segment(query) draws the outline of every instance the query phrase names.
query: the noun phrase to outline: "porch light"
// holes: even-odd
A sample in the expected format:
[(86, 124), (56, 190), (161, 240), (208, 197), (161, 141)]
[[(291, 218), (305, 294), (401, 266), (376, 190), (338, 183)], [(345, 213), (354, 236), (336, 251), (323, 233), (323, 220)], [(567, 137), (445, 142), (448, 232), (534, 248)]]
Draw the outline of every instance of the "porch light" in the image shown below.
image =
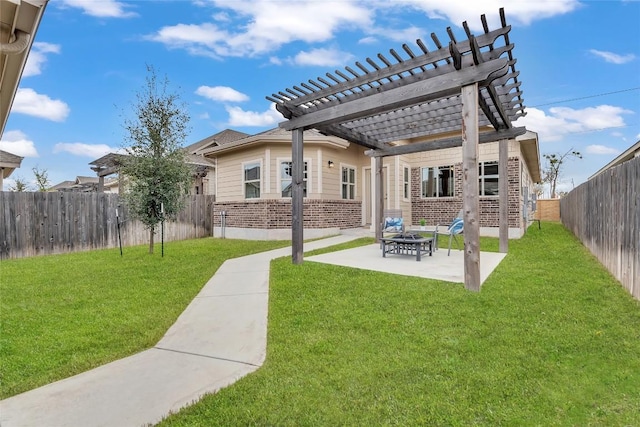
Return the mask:
[(330, 160), (328, 162), (328, 166), (329, 168), (333, 168), (334, 166), (334, 162)]

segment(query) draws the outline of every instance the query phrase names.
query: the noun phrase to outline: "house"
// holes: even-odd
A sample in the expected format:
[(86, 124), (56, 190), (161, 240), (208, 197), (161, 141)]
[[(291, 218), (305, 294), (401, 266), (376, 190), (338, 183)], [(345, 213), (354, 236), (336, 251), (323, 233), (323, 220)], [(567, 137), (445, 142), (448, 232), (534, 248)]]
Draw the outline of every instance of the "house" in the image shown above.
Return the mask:
[[(0, 138), (3, 134), (5, 127), (22, 74), (38, 27), (48, 0), (26, 0), (18, 1), (0, 0)], [(4, 178), (9, 177), (14, 170), (19, 167), (23, 158), (4, 151), (0, 151), (0, 191), (2, 191)]]
[(640, 157), (640, 139), (638, 141), (614, 159), (603, 167), (590, 177), (587, 179), (591, 180), (605, 171), (610, 169), (634, 158)]
[[(215, 215), (215, 234), (233, 238), (256, 239), (286, 239), (291, 237), (291, 132), (276, 128), (254, 135), (227, 130), (189, 146), (190, 153), (210, 160), (216, 167), (208, 176), (208, 194), (216, 194)], [(342, 229), (368, 227), (373, 230), (374, 159), (366, 155), (363, 147), (333, 136), (326, 136), (313, 129), (304, 133), (304, 233), (308, 239), (337, 233)], [(406, 223), (416, 225), (422, 219), (432, 225), (452, 220), (462, 207), (462, 147), (456, 147), (389, 157), (383, 159), (384, 209), (401, 209)], [(508, 177), (509, 185), (509, 237), (521, 237), (530, 223), (532, 206), (528, 195), (534, 193), (533, 186), (540, 181), (540, 166), (537, 134), (529, 131), (509, 141)], [(482, 235), (498, 236), (498, 141), (479, 145), (480, 231)], [(419, 137), (414, 140), (396, 141), (393, 146), (423, 142)]]
[(53, 186), (46, 191), (61, 191), (86, 192), (96, 192), (99, 182), (99, 178), (97, 177), (77, 176), (75, 180), (71, 181), (67, 180)]
[(202, 156), (201, 153), (214, 147), (225, 145), (230, 143), (251, 136), (248, 134), (229, 129), (223, 131), (203, 139), (184, 148), (185, 149), (189, 163), (196, 166), (194, 189), (195, 194), (203, 194), (216, 195), (216, 184), (215, 173), (211, 174), (209, 172), (215, 170), (215, 158), (212, 159)]
[(24, 67), (48, 0), (24, 0), (20, 1), (10, 0), (0, 0), (0, 137), (4, 132), (6, 122), (17, 91)]
[[(120, 165), (125, 155), (114, 153), (108, 153), (108, 154), (89, 163), (97, 175), (97, 185), (91, 191), (119, 193), (122, 182), (119, 173)], [(208, 175), (215, 165), (212, 161), (202, 156), (197, 156), (187, 152), (186, 158), (187, 162), (192, 168), (194, 181), (191, 194), (214, 194), (209, 188), (210, 185)], [(111, 176), (116, 174), (116, 177)]]
[(0, 150), (0, 191), (2, 191), (3, 185), (3, 180), (11, 175), (15, 169), (19, 168), (23, 159), (23, 157), (18, 156), (8, 152)]

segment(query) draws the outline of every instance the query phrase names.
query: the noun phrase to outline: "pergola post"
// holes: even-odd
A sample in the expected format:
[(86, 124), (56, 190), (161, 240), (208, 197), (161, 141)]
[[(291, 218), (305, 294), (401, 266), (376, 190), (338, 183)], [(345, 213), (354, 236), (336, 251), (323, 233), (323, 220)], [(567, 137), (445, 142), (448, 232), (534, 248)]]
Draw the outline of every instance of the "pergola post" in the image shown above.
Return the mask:
[(509, 187), (508, 182), (508, 140), (504, 139), (499, 141), (499, 161), (498, 165), (499, 173), (499, 239), (499, 252), (504, 253), (508, 252), (509, 227), (508, 216), (509, 207), (508, 204), (508, 191)]
[(384, 214), (383, 173), (383, 162), (382, 157), (375, 157), (375, 200), (374, 204), (375, 208), (375, 234), (376, 242), (379, 242), (382, 237), (382, 226), (384, 221), (383, 212)]
[(303, 261), (303, 210), (304, 186), (303, 173), (304, 169), (303, 146), (303, 128), (297, 128), (292, 131), (292, 225), (292, 260), (294, 264), (301, 264)]
[(478, 157), (478, 83), (463, 86), (461, 91), (462, 109), (462, 117), (463, 179), (462, 183), (463, 193), (464, 249), (464, 272), (465, 288), (474, 291), (479, 291), (481, 282), (480, 273), (479, 226), (479, 204)]

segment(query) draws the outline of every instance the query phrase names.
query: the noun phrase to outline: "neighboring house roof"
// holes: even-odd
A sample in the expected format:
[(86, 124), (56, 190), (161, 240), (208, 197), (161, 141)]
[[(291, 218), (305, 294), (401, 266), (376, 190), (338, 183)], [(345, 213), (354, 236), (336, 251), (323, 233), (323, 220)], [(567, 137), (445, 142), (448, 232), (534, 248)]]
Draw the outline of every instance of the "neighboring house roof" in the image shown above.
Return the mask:
[(640, 157), (640, 140), (639, 140), (617, 157), (603, 167), (590, 177), (588, 179), (592, 179), (607, 170), (636, 157)]
[(4, 132), (5, 127), (29, 53), (48, 0), (0, 0), (0, 137)]
[(117, 169), (125, 155), (121, 154), (113, 153), (109, 153), (89, 163), (89, 165), (93, 166), (91, 169), (95, 171), (99, 176), (106, 176), (117, 172)]
[[(275, 128), (253, 135), (249, 135), (244, 138), (229, 142), (224, 145), (216, 146), (211, 146), (205, 149), (200, 149), (197, 154), (206, 155), (214, 155), (226, 152), (242, 149), (255, 144), (259, 144), (267, 142), (278, 142), (291, 143), (291, 132), (280, 128)], [(305, 130), (304, 137), (305, 143), (316, 142), (327, 143), (339, 148), (347, 148), (350, 143), (340, 138), (332, 136), (327, 136), (314, 129)]]
[(48, 191), (62, 191), (70, 189), (75, 185), (75, 181), (66, 180), (59, 183), (51, 187), (50, 187)]
[(212, 167), (210, 168), (215, 167), (215, 162), (211, 160), (200, 155), (192, 154), (188, 154), (187, 157), (187, 163), (193, 165), (197, 166)]
[(76, 183), (81, 185), (90, 184), (96, 184), (100, 181), (98, 177), (78, 176), (76, 179)]
[(48, 191), (95, 191), (99, 182), (99, 178), (97, 177), (77, 176), (74, 181), (64, 181), (51, 187), (50, 187)]
[(0, 168), (2, 172), (2, 176), (0, 178), (5, 178), (9, 177), (14, 170), (20, 167), (23, 157), (18, 156), (8, 152), (0, 150)]
[(248, 134), (230, 129), (226, 129), (216, 134), (212, 135), (186, 147), (185, 150), (190, 154), (195, 154), (202, 150), (217, 146), (221, 146), (240, 139), (251, 136)]
[[(123, 160), (128, 155), (113, 153), (109, 153), (89, 163), (92, 167), (90, 168), (95, 171), (98, 176), (105, 177), (117, 173)], [(215, 168), (215, 162), (200, 155), (198, 155), (187, 152), (187, 163), (196, 167), (196, 174), (205, 174), (207, 170)], [(96, 177), (96, 183), (99, 178)]]

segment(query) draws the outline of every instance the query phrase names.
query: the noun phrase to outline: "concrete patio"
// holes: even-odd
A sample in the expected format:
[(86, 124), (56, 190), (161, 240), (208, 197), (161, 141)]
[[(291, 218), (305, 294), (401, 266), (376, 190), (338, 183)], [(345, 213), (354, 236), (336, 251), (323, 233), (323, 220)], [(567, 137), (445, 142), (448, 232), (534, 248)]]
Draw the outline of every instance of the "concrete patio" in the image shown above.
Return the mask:
[[(421, 261), (416, 261), (416, 256), (387, 254), (383, 259), (380, 244), (372, 244), (355, 248), (318, 255), (306, 257), (304, 261), (310, 261), (389, 273), (440, 280), (459, 283), (464, 283), (464, 254), (462, 250), (452, 249), (450, 256), (447, 256), (447, 250), (442, 248), (433, 252), (433, 256), (423, 255)], [(507, 254), (491, 252), (480, 252), (480, 268), (481, 282), (483, 283), (504, 258)]]

